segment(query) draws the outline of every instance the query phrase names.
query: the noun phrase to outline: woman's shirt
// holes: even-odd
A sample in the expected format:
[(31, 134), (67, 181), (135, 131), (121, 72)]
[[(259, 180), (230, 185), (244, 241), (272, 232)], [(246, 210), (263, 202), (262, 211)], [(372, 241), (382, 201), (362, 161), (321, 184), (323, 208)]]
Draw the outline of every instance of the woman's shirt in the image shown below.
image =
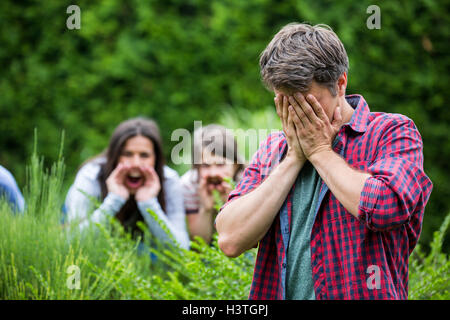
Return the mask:
[[(105, 158), (101, 157), (93, 160), (84, 165), (77, 174), (74, 183), (70, 188), (66, 197), (65, 206), (69, 222), (76, 220), (79, 221), (81, 230), (85, 228), (91, 223), (102, 223), (107, 215), (115, 216), (126, 202), (126, 200), (120, 196), (110, 192), (105, 198), (99, 207), (88, 218), (88, 214), (95, 208), (95, 201), (101, 198), (101, 189), (100, 184), (97, 178)], [(137, 205), (141, 214), (149, 228), (150, 232), (159, 239), (164, 240), (169, 240), (168, 236), (155, 220), (153, 216), (148, 213), (146, 209), (151, 209), (164, 224), (181, 247), (187, 249), (189, 248), (189, 238), (186, 227), (185, 213), (181, 188), (180, 179), (176, 171), (164, 165), (164, 180), (162, 183), (164, 187), (166, 202), (166, 212), (163, 211), (156, 197), (143, 201), (138, 201)]]

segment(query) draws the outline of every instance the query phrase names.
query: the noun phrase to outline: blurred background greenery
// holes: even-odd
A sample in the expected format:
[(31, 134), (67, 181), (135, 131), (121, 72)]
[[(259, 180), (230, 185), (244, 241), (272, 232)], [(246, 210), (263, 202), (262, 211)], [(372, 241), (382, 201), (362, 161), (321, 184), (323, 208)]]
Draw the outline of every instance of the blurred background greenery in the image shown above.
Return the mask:
[[(422, 135), (424, 143), (425, 170), (434, 183), (434, 189), (425, 213), (421, 243), (426, 245), (432, 238), (432, 230), (438, 229), (450, 207), (450, 145), (449, 134), (450, 112), (447, 105), (449, 101), (449, 2), (444, 0), (400, 1), (260, 0), (206, 0), (50, 1), (31, 1), (1, 0), (0, 8), (0, 163), (12, 171), (21, 187), (26, 184), (25, 166), (32, 153), (34, 128), (38, 128), (38, 151), (50, 163), (57, 159), (62, 130), (65, 131), (64, 156), (67, 167), (65, 189), (71, 184), (80, 164), (104, 149), (115, 126), (124, 119), (140, 115), (156, 119), (160, 126), (166, 146), (165, 151), (169, 161), (171, 149), (177, 142), (170, 140), (172, 131), (178, 128), (193, 129), (195, 119), (204, 123), (219, 122), (231, 128), (279, 128), (279, 122), (274, 111), (272, 95), (261, 85), (258, 62), (259, 54), (277, 31), (288, 22), (326, 23), (334, 29), (346, 47), (350, 62), (348, 93), (362, 93), (372, 110), (401, 113), (413, 119)], [(81, 30), (68, 30), (66, 7), (76, 3), (81, 9)], [(381, 30), (369, 30), (366, 25), (368, 6), (374, 4), (381, 8)], [(187, 166), (174, 166), (182, 175)], [(445, 251), (450, 252), (448, 237), (445, 242)]]

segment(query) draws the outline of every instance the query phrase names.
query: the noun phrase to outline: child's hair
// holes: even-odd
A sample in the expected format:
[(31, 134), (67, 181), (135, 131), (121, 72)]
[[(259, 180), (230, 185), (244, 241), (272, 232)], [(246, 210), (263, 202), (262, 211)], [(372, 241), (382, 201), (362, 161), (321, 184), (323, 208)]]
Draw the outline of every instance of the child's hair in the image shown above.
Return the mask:
[(201, 164), (203, 151), (208, 151), (213, 155), (221, 157), (236, 165), (236, 170), (232, 178), (236, 181), (239, 173), (244, 169), (245, 163), (244, 159), (240, 154), (238, 150), (237, 142), (233, 134), (224, 127), (217, 124), (212, 124), (199, 128), (194, 131), (193, 137), (194, 141), (192, 145), (192, 160), (193, 168), (198, 170)]

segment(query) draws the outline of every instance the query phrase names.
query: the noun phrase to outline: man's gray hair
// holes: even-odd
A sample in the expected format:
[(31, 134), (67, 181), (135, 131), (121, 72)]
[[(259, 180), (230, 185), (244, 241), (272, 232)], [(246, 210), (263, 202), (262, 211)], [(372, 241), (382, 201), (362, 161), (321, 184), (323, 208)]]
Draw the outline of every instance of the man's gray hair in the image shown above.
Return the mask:
[(334, 97), (337, 93), (337, 80), (343, 73), (348, 71), (349, 66), (347, 53), (342, 43), (338, 37), (329, 26), (322, 24), (312, 26), (308, 24), (300, 23), (290, 23), (282, 28), (276, 35), (261, 54), (260, 61), (261, 76), (264, 84), (270, 90), (278, 89), (290, 92), (297, 91), (305, 93), (309, 90), (313, 80), (318, 83), (328, 88)]

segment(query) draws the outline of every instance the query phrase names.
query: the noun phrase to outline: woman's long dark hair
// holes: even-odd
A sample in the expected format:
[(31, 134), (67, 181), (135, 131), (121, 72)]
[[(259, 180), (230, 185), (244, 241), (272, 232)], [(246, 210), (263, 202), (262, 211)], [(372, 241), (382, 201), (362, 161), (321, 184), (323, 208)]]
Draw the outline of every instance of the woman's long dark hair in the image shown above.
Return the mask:
[[(156, 160), (155, 163), (155, 169), (160, 181), (161, 189), (158, 195), (158, 202), (165, 213), (166, 206), (164, 186), (164, 167), (165, 161), (162, 146), (162, 142), (158, 126), (153, 120), (148, 119), (141, 117), (127, 120), (119, 124), (112, 134), (108, 147), (104, 154), (106, 157), (106, 162), (102, 165), (97, 178), (101, 187), (101, 197), (103, 202), (108, 192), (106, 184), (107, 179), (113, 170), (117, 167), (119, 159), (127, 141), (131, 138), (138, 136), (142, 136), (147, 138), (153, 143)], [(133, 215), (139, 212), (136, 201), (132, 194), (128, 200), (116, 215), (116, 217), (122, 225)], [(135, 222), (131, 227), (133, 234), (137, 229)], [(143, 221), (142, 217), (139, 213), (137, 221)]]

